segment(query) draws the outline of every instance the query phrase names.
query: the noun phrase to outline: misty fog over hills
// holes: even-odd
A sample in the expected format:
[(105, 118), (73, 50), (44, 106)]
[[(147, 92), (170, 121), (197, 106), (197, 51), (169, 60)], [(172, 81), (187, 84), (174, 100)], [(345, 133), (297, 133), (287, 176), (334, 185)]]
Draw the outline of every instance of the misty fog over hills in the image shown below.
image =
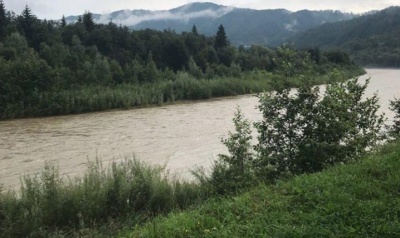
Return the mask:
[[(321, 11), (314, 11), (304, 10), (295, 12), (291, 12), (283, 9), (267, 10), (258, 10), (237, 8), (219, 5), (212, 3), (192, 3), (174, 9), (159, 11), (137, 10), (122, 10), (103, 15), (99, 14), (94, 14), (95, 22), (106, 24), (111, 21), (119, 25), (125, 25), (137, 30), (148, 28), (158, 30), (173, 30), (177, 32), (190, 31), (194, 24), (200, 33), (210, 36), (215, 34), (219, 25), (223, 23), (229, 40), (235, 45), (244, 45), (259, 44), (271, 46), (276, 46), (281, 44), (298, 33), (320, 25), (327, 22), (334, 22), (351, 19), (356, 15), (331, 10)], [(77, 20), (79, 16), (69, 16), (66, 21), (73, 22)]]

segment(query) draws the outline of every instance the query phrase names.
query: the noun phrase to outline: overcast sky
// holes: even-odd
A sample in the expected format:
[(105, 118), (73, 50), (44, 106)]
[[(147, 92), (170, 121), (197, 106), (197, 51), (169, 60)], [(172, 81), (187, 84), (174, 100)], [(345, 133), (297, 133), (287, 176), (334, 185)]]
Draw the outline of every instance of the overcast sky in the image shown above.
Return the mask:
[(221, 5), (259, 9), (271, 9), (282, 8), (294, 11), (305, 9), (316, 10), (324, 10), (326, 9), (339, 10), (347, 12), (360, 13), (372, 10), (379, 10), (391, 6), (400, 6), (400, 0), (209, 0), (205, 1), (201, 0), (198, 1), (190, 0), (103, 0), (3, 0), (7, 10), (11, 10), (18, 14), (22, 12), (23, 8), (27, 5), (32, 9), (33, 14), (40, 18), (53, 19), (60, 19), (63, 15), (67, 16), (72, 15), (82, 15), (86, 10), (95, 13), (109, 13), (116, 10), (127, 9), (165, 10), (169, 9), (193, 2), (213, 2)]

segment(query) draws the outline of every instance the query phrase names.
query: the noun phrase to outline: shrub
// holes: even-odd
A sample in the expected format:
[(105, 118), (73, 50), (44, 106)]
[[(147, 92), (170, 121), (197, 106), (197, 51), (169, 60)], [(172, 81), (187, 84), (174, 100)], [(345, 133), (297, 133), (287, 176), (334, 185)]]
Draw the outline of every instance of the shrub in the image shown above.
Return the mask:
[(395, 123), (389, 127), (389, 133), (392, 137), (397, 138), (399, 138), (400, 134), (400, 101), (399, 99), (395, 99), (395, 100), (390, 102), (390, 108), (395, 114), (395, 115), (393, 123)]
[(254, 166), (260, 176), (268, 180), (280, 177), (287, 173), (294, 174), (317, 172), (330, 165), (347, 162), (357, 159), (381, 139), (380, 134), (384, 120), (383, 116), (376, 114), (379, 107), (377, 95), (364, 99), (363, 97), (369, 81), (362, 85), (358, 83), (358, 79), (352, 79), (344, 83), (334, 83), (327, 86), (325, 94), (321, 99), (318, 87), (313, 87), (305, 82), (292, 97), (289, 88), (279, 92), (264, 93), (259, 95), (259, 107), (264, 119), (254, 124), (258, 132), (258, 144), (254, 147), (258, 154), (254, 162)]
[(233, 119), (235, 127), (235, 133), (229, 133), (229, 139), (223, 139), (222, 142), (228, 149), (230, 155), (219, 154), (219, 161), (216, 161), (213, 167), (210, 182), (217, 193), (224, 194), (237, 191), (254, 183), (254, 176), (250, 164), (253, 158), (253, 155), (251, 147), (251, 138), (252, 140), (250, 122), (244, 118), (239, 108), (238, 108)]

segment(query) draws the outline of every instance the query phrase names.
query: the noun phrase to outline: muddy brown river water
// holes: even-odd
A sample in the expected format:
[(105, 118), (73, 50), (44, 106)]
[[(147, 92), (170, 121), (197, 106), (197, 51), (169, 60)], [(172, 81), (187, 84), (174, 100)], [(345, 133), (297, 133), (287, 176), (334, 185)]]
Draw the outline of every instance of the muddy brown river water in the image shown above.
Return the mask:
[[(97, 156), (105, 163), (112, 161), (134, 156), (144, 161), (155, 164), (165, 164), (168, 170), (173, 174), (177, 173), (184, 177), (190, 175), (189, 170), (197, 166), (209, 167), (218, 154), (226, 153), (226, 149), (220, 141), (222, 137), (227, 137), (229, 131), (233, 129), (232, 117), (239, 105), (246, 117), (252, 121), (260, 120), (260, 115), (255, 108), (258, 102), (256, 98), (250, 95), (245, 96), (231, 97), (150, 108), (121, 111), (114, 111), (55, 117), (40, 118), (4, 121), (0, 122), (0, 182), (9, 188), (19, 188), (21, 175), (32, 174), (42, 171), (45, 161), (55, 162), (59, 167), (62, 175), (75, 176), (85, 171), (88, 160), (95, 160)], [(382, 69), (367, 69), (367, 75), (361, 77), (362, 81), (371, 76), (371, 81), (367, 92), (367, 96), (377, 91), (380, 98), (381, 109), (391, 121), (393, 114), (389, 109), (389, 101), (396, 97), (400, 97), (400, 70)]]

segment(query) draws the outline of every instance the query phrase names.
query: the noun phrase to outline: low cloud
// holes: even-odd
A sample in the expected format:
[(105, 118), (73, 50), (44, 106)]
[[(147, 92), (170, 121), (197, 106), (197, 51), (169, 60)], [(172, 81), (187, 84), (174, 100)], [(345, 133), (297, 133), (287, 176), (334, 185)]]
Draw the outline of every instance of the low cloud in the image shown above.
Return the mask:
[(294, 27), (298, 25), (298, 22), (295, 18), (291, 23), (287, 24), (284, 25), (284, 28), (289, 31), (294, 31)]
[(231, 12), (235, 8), (231, 7), (223, 7), (216, 10), (214, 9), (208, 9), (200, 11), (192, 12), (187, 12), (188, 7), (183, 7), (178, 12), (164, 11), (133, 11), (125, 10), (118, 14), (117, 17), (112, 18), (112, 15), (110, 14), (101, 15), (101, 18), (95, 19), (97, 23), (107, 23), (112, 21), (118, 24), (126, 25), (130, 26), (134, 26), (142, 22), (150, 20), (176, 20), (189, 21), (190, 19), (207, 17), (208, 18), (218, 18)]

